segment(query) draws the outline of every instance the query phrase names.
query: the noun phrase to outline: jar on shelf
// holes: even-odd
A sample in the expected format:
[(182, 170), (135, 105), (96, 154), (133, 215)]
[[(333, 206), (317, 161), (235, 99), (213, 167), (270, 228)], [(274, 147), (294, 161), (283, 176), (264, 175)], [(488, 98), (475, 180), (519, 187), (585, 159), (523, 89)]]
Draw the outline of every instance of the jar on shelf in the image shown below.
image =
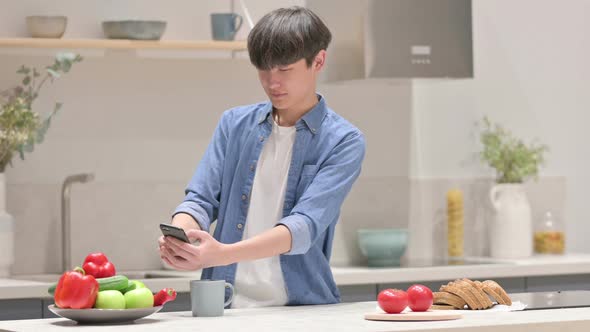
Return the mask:
[(543, 254), (563, 254), (565, 249), (565, 236), (564, 225), (555, 216), (552, 212), (548, 211), (543, 214), (541, 219), (535, 224), (534, 239), (534, 249), (536, 253)]

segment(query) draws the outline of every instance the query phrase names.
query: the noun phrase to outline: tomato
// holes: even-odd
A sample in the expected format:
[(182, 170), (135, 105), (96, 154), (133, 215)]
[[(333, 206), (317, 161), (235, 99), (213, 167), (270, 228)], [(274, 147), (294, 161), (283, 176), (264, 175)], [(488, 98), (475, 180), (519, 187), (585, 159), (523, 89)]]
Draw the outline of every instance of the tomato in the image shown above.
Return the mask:
[(426, 311), (430, 308), (433, 303), (433, 293), (427, 286), (416, 284), (409, 287), (407, 291), (410, 309), (417, 312), (422, 311)]
[(408, 295), (405, 291), (396, 289), (385, 289), (379, 293), (377, 299), (379, 307), (387, 313), (399, 313), (403, 311), (407, 307), (408, 303)]

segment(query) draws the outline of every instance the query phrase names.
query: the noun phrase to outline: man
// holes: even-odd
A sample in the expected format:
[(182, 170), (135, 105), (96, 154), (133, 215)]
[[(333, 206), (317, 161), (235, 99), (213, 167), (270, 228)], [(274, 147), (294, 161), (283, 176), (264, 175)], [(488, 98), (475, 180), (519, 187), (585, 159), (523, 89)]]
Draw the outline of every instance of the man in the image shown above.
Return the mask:
[[(248, 35), (248, 50), (252, 64), (257, 68), (260, 82), (270, 101), (231, 109), (223, 114), (208, 148), (186, 190), (186, 197), (173, 214), (172, 224), (183, 228), (192, 241), (200, 241), (197, 247), (166, 236), (159, 239), (161, 258), (169, 265), (180, 270), (195, 270), (203, 268), (202, 279), (222, 279), (234, 284), (236, 292), (232, 307), (243, 307), (334, 303), (339, 302), (339, 294), (329, 266), (334, 231), (343, 201), (360, 173), (365, 151), (364, 136), (359, 130), (327, 107), (325, 99), (316, 93), (316, 80), (326, 61), (326, 50), (331, 40), (331, 32), (311, 10), (299, 7), (277, 9), (264, 16)], [(217, 219), (213, 237), (208, 233), (209, 227)]]

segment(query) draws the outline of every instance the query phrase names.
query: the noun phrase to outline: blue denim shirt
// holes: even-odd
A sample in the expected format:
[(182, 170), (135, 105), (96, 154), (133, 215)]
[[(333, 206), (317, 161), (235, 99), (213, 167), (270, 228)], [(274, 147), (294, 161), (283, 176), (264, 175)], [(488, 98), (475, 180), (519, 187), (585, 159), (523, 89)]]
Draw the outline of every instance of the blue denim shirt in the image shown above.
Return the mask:
[[(329, 266), (335, 227), (340, 214), (341, 205), (359, 175), (365, 152), (365, 138), (357, 128), (328, 108), (323, 97), (318, 95), (319, 102), (296, 123), (296, 135), (288, 177), (282, 219), (276, 223), (289, 228), (292, 237), (291, 250), (279, 257), (288, 296), (288, 305), (318, 304), (337, 303), (341, 299)], [(186, 197), (173, 213), (187, 213), (195, 219), (203, 230), (208, 231), (212, 222), (217, 221), (213, 237), (223, 243), (234, 243), (242, 240), (256, 168), (256, 164), (266, 140), (272, 132), (272, 103), (265, 102), (252, 105), (236, 107), (225, 112), (219, 122), (212, 139), (185, 192)], [(237, 264), (203, 269), (202, 279), (224, 280), (234, 284)]]

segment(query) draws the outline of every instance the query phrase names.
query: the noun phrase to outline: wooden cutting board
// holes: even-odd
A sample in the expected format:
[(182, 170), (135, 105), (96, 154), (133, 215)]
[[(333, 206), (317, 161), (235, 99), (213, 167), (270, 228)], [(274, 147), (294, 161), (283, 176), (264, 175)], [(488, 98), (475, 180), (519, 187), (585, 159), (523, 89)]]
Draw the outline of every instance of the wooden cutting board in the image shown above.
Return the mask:
[(462, 318), (462, 314), (458, 313), (448, 312), (451, 310), (442, 310), (438, 311), (414, 312), (405, 312), (397, 314), (377, 313), (368, 313), (363, 317), (367, 320), (392, 321), (424, 321), (447, 320), (453, 320)]

